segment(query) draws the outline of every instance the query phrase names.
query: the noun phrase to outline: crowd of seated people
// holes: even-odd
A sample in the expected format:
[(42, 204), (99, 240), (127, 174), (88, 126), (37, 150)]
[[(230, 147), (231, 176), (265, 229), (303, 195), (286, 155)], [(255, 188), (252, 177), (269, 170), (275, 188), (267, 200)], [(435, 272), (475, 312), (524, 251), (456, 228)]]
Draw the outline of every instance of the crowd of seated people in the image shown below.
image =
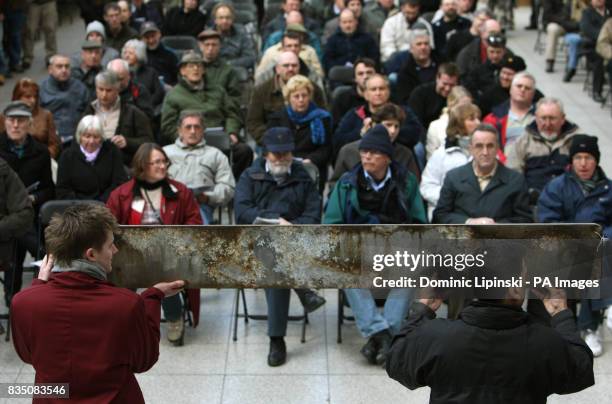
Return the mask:
[[(504, 32), (491, 11), (468, 1), (400, 0), (397, 8), (388, 0), (369, 1), (355, 0), (328, 2), (324, 10), (314, 10), (299, 0), (283, 0), (280, 9), (271, 9), (250, 21), (237, 22), (238, 12), (232, 2), (185, 0), (170, 8), (125, 1), (108, 3), (100, 10), (84, 10), (87, 31), (80, 48), (65, 54), (48, 55), (48, 76), (39, 83), (23, 78), (16, 83), (11, 103), (0, 117), (0, 155), (22, 181), (35, 212), (49, 199), (97, 200), (106, 203), (121, 224), (215, 224), (214, 208), (234, 203), (235, 223), (252, 224), (259, 218), (274, 219), (281, 225), (314, 223), (454, 223), (478, 225), (540, 221), (593, 221), (609, 228), (612, 222), (612, 208), (594, 216), (558, 217), (549, 212), (532, 213), (535, 206), (546, 206), (560, 186), (580, 186), (586, 199), (599, 191), (606, 177), (601, 169), (585, 170), (581, 165), (595, 148), (571, 116), (566, 118), (562, 101), (540, 94), (523, 58), (507, 48)], [(612, 68), (612, 24), (602, 0), (593, 0), (583, 13), (581, 23), (557, 10), (557, 0), (543, 0), (549, 42), (546, 57), (548, 70), (553, 70), (557, 37), (565, 34), (570, 54), (565, 81), (575, 74), (577, 53), (573, 46), (581, 26), (590, 42), (598, 80), (594, 84), (594, 98), (601, 97), (604, 67)], [(405, 290), (391, 294), (381, 315), (369, 290), (345, 290), (361, 334), (367, 340), (361, 352), (370, 364), (384, 364), (392, 338), (406, 314), (414, 294)], [(269, 309), (270, 366), (286, 362), (285, 332), (290, 290), (266, 291)], [(6, 304), (21, 287), (21, 269), (27, 251), (39, 257), (36, 219), (27, 218), (28, 229), (18, 235), (18, 260), (15, 284), (5, 284)], [(163, 302), (171, 343), (182, 346), (185, 332), (178, 295)], [(325, 301), (312, 292), (296, 290), (304, 306), (315, 310)], [(581, 312), (594, 336), (592, 323), (602, 305)], [(170, 48), (176, 36), (191, 37), (192, 48)], [(331, 83), (328, 76), (333, 71), (343, 71), (348, 79)], [(579, 138), (591, 146), (574, 145)], [(558, 177), (571, 176), (559, 185)]]

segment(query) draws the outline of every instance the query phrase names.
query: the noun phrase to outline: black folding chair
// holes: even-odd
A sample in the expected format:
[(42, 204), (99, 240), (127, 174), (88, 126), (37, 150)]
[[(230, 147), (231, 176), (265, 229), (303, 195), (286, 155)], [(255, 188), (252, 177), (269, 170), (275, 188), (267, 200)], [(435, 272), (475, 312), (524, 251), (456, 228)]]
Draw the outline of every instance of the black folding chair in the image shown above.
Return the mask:
[(175, 36), (163, 36), (161, 39), (161, 43), (172, 50), (176, 53), (179, 60), (180, 60), (183, 54), (188, 51), (191, 50), (198, 52), (200, 51), (196, 38), (189, 36), (182, 36), (179, 35)]

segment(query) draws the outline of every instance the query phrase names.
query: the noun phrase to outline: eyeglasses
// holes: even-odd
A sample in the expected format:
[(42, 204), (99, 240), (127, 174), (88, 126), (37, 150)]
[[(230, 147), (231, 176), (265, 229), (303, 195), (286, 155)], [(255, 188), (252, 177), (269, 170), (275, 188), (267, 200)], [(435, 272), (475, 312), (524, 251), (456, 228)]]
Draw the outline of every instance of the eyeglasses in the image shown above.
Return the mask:
[(159, 159), (161, 160), (156, 160), (148, 163), (148, 165), (155, 166), (164, 166), (166, 167), (170, 165), (170, 163), (168, 160), (164, 159), (163, 160)]

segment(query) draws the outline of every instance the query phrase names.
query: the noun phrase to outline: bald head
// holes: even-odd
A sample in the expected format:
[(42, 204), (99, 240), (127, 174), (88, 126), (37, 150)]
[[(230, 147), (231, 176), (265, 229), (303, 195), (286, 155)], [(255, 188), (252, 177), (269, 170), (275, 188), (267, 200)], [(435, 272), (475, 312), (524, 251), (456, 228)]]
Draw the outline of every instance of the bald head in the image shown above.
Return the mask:
[(356, 31), (357, 27), (358, 21), (353, 11), (345, 7), (341, 12), (339, 16), (339, 26), (342, 32), (347, 35), (352, 35)]
[(291, 11), (287, 14), (286, 19), (286, 24), (299, 24), (303, 25), (304, 23), (302, 14), (298, 11)]
[(287, 82), (290, 78), (299, 73), (300, 65), (299, 59), (297, 55), (293, 52), (285, 51), (280, 54), (278, 58), (276, 63), (275, 70), (283, 82)]
[(487, 19), (483, 24), (480, 29), (481, 40), (486, 42), (487, 38), (491, 35), (495, 33), (501, 33), (501, 27), (498, 21), (497, 21), (493, 19)]
[(119, 80), (120, 84), (120, 91), (124, 90), (128, 86), (130, 78), (129, 65), (125, 60), (121, 59), (115, 59), (108, 62), (107, 66), (107, 70), (112, 72), (116, 75)]

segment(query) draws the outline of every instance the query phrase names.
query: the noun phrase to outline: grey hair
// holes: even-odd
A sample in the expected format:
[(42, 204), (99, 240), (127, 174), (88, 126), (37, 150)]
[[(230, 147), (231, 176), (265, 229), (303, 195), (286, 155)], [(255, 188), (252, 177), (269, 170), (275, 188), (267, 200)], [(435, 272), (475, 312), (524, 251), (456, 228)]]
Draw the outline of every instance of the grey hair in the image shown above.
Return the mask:
[(124, 53), (126, 48), (130, 48), (134, 49), (139, 64), (147, 64), (147, 56), (146, 51), (147, 49), (145, 43), (137, 39), (131, 39), (126, 42), (123, 47), (121, 54), (124, 58)]
[(425, 29), (415, 29), (411, 31), (410, 36), (410, 44), (411, 44), (418, 38), (425, 37), (430, 38), (429, 32)]
[(63, 54), (55, 54), (49, 58), (49, 65), (53, 64), (58, 60), (56, 59), (63, 58), (68, 59), (70, 64), (71, 64), (70, 57)]
[(75, 138), (78, 144), (80, 143), (81, 135), (87, 132), (92, 131), (96, 132), (99, 136), (103, 138), (104, 130), (100, 118), (94, 115), (85, 115), (79, 122), (76, 129)]
[(519, 79), (526, 78), (531, 80), (535, 90), (536, 81), (535, 77), (527, 71), (523, 71), (515, 74), (511, 83), (511, 86), (514, 86), (515, 84)]
[(118, 76), (113, 72), (109, 70), (98, 73), (95, 78), (95, 82), (96, 86), (100, 85), (104, 85), (113, 87), (119, 89), (120, 87), (120, 82)]
[(196, 110), (184, 110), (180, 113), (177, 125), (180, 128), (182, 125), (183, 121), (187, 118), (192, 117), (196, 117), (200, 119), (200, 123), (204, 128), (205, 126), (204, 119), (204, 115), (202, 111)]
[(559, 109), (562, 115), (565, 116), (565, 114), (563, 104), (558, 98), (552, 97), (543, 97), (537, 102), (536, 107), (536, 111), (543, 105), (556, 105)]
[(486, 6), (479, 6), (474, 13), (474, 17), (477, 17), (483, 14), (487, 15), (487, 17), (492, 18), (494, 18), (494, 15), (490, 8)]

